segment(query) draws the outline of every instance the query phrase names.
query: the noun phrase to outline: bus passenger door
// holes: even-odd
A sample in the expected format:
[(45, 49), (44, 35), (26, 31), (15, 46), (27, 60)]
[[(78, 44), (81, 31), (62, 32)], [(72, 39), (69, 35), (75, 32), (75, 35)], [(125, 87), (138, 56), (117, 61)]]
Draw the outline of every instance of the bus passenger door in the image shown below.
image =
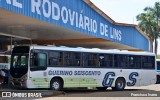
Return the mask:
[(35, 51), (31, 53), (30, 64), (30, 68), (29, 79), (31, 84), (30, 85), (35, 88), (48, 88), (49, 86), (49, 81), (47, 77), (47, 53), (46, 53), (43, 51), (37, 51), (39, 50)]

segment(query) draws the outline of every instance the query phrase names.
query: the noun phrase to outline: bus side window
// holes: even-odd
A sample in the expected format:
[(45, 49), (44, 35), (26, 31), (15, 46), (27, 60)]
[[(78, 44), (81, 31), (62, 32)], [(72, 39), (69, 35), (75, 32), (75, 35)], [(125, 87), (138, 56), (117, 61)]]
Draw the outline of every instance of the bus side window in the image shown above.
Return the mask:
[(37, 54), (39, 53), (31, 53), (31, 66), (38, 66), (38, 59)]
[(73, 66), (81, 66), (81, 53), (77, 52), (74, 52), (73, 55)]
[(113, 68), (118, 68), (119, 66), (120, 58), (119, 60), (119, 55), (115, 54), (114, 57), (114, 64)]
[(155, 62), (154, 64), (155, 60), (155, 57), (151, 56), (142, 56), (142, 69), (155, 69)]
[(98, 65), (100, 67), (106, 67), (107, 61), (106, 63), (105, 55), (103, 54), (99, 54), (98, 56), (99, 60)]
[(108, 68), (112, 68), (113, 66), (113, 59), (114, 55), (112, 54), (106, 54), (105, 56), (106, 64), (107, 62), (106, 66), (107, 65), (106, 67)]
[(80, 66), (81, 64), (81, 53), (77, 52), (64, 52), (64, 56), (65, 54), (64, 59), (64, 65), (67, 66)]
[(128, 55), (119, 55), (119, 67), (122, 68), (127, 68), (128, 66)]
[(128, 61), (129, 65), (128, 68), (131, 69), (141, 69), (141, 56), (135, 55), (137, 56), (133, 55), (129, 55), (131, 56), (128, 56)]
[(62, 66), (63, 64), (63, 52), (54, 51), (50, 51), (48, 57), (49, 55), (49, 66)]
[(157, 61), (157, 70), (160, 70), (160, 61)]
[(98, 66), (101, 67), (108, 68), (112, 68), (113, 66), (113, 55), (111, 54), (99, 54), (98, 57), (99, 58), (98, 62)]
[(72, 52), (64, 52), (64, 66), (72, 66)]
[(32, 55), (31, 60), (31, 70), (35, 70), (33, 71), (38, 70), (45, 70), (47, 67), (47, 55), (44, 53), (32, 53), (31, 57)]
[(136, 67), (134, 62), (135, 58), (134, 56), (129, 56), (129, 68), (133, 69), (134, 68)]
[(152, 63), (151, 69), (155, 69), (155, 62), (156, 60), (154, 56), (151, 56), (150, 59), (150, 63)]
[(45, 61), (47, 61), (47, 57), (46, 54), (42, 53), (38, 53), (37, 57), (38, 55), (38, 66), (47, 66), (47, 62)]
[(87, 67), (88, 65), (88, 53), (83, 53), (82, 56), (83, 61), (82, 59), (83, 67)]
[(97, 67), (98, 65), (98, 61), (97, 54), (91, 53), (87, 54), (89, 55), (88, 60), (88, 66), (91, 67)]
[(7, 56), (0, 56), (0, 63), (8, 63), (8, 59)]

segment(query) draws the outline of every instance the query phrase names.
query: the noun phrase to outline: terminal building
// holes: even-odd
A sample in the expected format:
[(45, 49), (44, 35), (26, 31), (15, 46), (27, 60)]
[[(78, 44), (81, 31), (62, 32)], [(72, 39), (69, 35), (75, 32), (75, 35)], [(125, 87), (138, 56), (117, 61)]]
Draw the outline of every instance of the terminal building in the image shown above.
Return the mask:
[(149, 38), (141, 31), (137, 25), (130, 24), (118, 23), (113, 20), (106, 14), (97, 7), (89, 0), (0, 0), (0, 53), (11, 49), (7, 46), (13, 47), (10, 45), (24, 45), (28, 44), (41, 45), (54, 45), (58, 46), (60, 45), (72, 47), (98, 48), (105, 49), (115, 49), (135, 51), (150, 51), (150, 45)]

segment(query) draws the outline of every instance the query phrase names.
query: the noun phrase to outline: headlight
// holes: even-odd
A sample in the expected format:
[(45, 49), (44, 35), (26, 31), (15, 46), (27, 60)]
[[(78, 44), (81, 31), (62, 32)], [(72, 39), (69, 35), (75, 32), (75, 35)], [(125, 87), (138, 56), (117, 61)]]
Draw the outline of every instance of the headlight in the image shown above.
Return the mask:
[(21, 77), (21, 81), (24, 80), (22, 81), (27, 80), (27, 75), (25, 75)]

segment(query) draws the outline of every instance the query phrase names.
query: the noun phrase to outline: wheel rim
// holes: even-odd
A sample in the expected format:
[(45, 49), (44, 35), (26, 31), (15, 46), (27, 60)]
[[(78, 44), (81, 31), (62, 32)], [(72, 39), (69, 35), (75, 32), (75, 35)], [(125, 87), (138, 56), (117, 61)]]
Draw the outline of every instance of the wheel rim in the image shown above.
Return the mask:
[(124, 85), (123, 81), (120, 80), (120, 82), (119, 80), (117, 84), (120, 89), (122, 89)]
[(58, 90), (60, 86), (61, 85), (57, 82), (53, 82), (53, 83), (52, 87), (56, 90)]

